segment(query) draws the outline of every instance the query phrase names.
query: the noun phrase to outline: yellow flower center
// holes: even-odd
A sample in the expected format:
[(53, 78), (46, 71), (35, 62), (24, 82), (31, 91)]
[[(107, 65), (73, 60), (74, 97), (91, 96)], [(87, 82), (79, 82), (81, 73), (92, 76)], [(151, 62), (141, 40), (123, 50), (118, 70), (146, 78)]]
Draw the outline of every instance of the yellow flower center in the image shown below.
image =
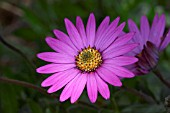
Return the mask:
[(76, 57), (76, 65), (79, 70), (80, 68), (80, 70), (85, 72), (89, 72), (93, 71), (101, 65), (102, 61), (102, 57), (99, 51), (93, 48), (92, 49), (89, 45), (89, 47), (82, 50)]

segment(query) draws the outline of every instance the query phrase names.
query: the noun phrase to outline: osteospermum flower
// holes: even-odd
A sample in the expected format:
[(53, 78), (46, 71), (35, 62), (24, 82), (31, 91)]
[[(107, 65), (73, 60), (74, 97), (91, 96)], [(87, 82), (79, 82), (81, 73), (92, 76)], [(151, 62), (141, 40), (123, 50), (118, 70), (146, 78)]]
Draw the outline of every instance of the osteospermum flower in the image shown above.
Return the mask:
[(160, 17), (156, 14), (153, 20), (151, 27), (150, 26), (148, 20), (146, 16), (142, 16), (141, 18), (140, 27), (140, 31), (137, 27), (133, 20), (129, 19), (128, 22), (129, 30), (132, 32), (136, 32), (135, 35), (131, 41), (132, 42), (140, 43), (140, 45), (129, 53), (127, 53), (131, 56), (135, 56), (139, 58), (139, 61), (136, 63), (128, 67), (131, 67), (133, 71), (136, 75), (145, 74), (149, 72), (154, 69), (157, 64), (159, 57), (159, 52), (160, 52), (166, 48), (170, 41), (170, 32), (169, 30), (167, 34), (164, 34), (165, 30), (165, 25), (166, 21), (165, 19), (165, 15), (161, 15)]
[(66, 19), (65, 20), (66, 29), (68, 33), (68, 36), (64, 33), (58, 30), (54, 30), (54, 33), (57, 38), (46, 37), (47, 44), (56, 52), (48, 52), (40, 53), (36, 56), (43, 60), (51, 63), (41, 67), (37, 69), (38, 73), (48, 74), (55, 73), (49, 77), (40, 84), (44, 87), (51, 87), (48, 89), (48, 93), (53, 93), (64, 87), (64, 88), (60, 96), (60, 101), (64, 101), (70, 98), (73, 104), (80, 96), (86, 85), (88, 95), (91, 102), (94, 103), (97, 98), (98, 92), (107, 100), (110, 96), (110, 92), (107, 83), (111, 84), (111, 85), (120, 87), (122, 84), (119, 77), (124, 78), (129, 78), (134, 77), (134, 74), (122, 66), (131, 64), (136, 62), (138, 58), (127, 56), (122, 56), (133, 49), (139, 44), (134, 43), (132, 44), (127, 44), (127, 42), (133, 37), (134, 33), (129, 33), (122, 35), (122, 31), (126, 23), (122, 23), (118, 27), (119, 17), (115, 19), (112, 23), (109, 24), (109, 17), (106, 17), (102, 22), (96, 32), (96, 24), (94, 15), (90, 14), (87, 24), (86, 29), (85, 29), (81, 18), (77, 16), (76, 25), (75, 27), (70, 20)]

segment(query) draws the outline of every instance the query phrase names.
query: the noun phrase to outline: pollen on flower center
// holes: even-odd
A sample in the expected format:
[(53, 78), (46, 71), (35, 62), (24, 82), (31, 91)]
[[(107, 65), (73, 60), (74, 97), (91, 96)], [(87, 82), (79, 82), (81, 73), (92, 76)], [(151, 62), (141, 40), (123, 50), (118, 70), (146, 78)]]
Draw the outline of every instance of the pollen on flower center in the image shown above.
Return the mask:
[(89, 47), (82, 50), (76, 57), (76, 65), (79, 70), (80, 68), (80, 70), (85, 72), (89, 72), (93, 71), (101, 65), (102, 61), (102, 57), (99, 51), (93, 48), (92, 49), (89, 45)]

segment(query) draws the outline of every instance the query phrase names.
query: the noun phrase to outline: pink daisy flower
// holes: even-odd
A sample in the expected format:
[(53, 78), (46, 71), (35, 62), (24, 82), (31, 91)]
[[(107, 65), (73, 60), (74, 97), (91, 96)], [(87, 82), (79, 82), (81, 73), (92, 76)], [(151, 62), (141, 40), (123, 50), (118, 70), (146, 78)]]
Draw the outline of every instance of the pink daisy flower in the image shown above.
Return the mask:
[(165, 15), (161, 15), (160, 18), (157, 13), (154, 18), (151, 27), (149, 24), (148, 20), (146, 16), (142, 16), (141, 18), (140, 27), (140, 31), (134, 21), (130, 19), (128, 21), (129, 31), (131, 32), (135, 32), (135, 35), (131, 41), (131, 43), (140, 43), (140, 45), (136, 48), (130, 52), (128, 54), (131, 56), (137, 56), (139, 59), (140, 60), (136, 63), (130, 66), (128, 66), (132, 68), (131, 70), (137, 75), (150, 73), (149, 72), (154, 69), (158, 62), (159, 58), (159, 52), (160, 52), (166, 48), (166, 47), (170, 42), (170, 30), (166, 35), (164, 34), (165, 30), (165, 25), (166, 21), (165, 19)]
[(72, 104), (79, 98), (83, 91), (86, 86), (87, 88), (87, 93), (90, 100), (93, 104), (97, 99), (98, 91), (105, 99), (109, 99), (110, 95), (109, 87), (108, 87), (107, 83), (118, 87), (123, 86), (119, 78), (129, 78), (134, 77), (133, 73), (124, 67), (125, 65), (129, 65), (137, 62), (137, 58), (130, 56), (123, 56), (127, 53), (135, 48), (138, 44), (134, 43), (128, 44), (127, 43), (134, 35), (134, 33), (121, 34), (124, 27), (126, 23), (123, 23), (118, 26), (118, 23), (120, 18), (118, 17), (112, 22), (109, 24), (110, 20), (109, 17), (106, 17), (99, 26), (96, 31), (96, 23), (94, 14), (90, 14), (87, 25), (85, 30), (84, 25), (82, 19), (78, 16), (76, 20), (76, 27), (69, 19), (65, 19), (66, 28), (68, 35), (58, 30), (54, 30), (54, 33), (57, 38), (47, 37), (46, 40), (47, 44), (56, 52), (46, 52), (40, 53), (36, 56), (41, 59), (51, 63), (37, 69), (37, 73), (48, 74), (54, 73), (42, 82), (42, 87), (51, 87), (48, 89), (48, 93), (52, 93), (57, 91), (64, 87), (64, 88), (60, 96), (60, 102), (64, 101), (70, 98)]

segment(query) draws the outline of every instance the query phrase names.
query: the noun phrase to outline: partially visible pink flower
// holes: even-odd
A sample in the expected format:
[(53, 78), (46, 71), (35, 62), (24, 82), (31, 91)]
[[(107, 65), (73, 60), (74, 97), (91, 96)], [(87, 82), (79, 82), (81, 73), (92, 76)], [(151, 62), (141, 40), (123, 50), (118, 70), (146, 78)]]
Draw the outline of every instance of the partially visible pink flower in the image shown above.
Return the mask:
[(118, 16), (114, 21), (110, 23), (109, 17), (105, 18), (100, 25), (96, 31), (96, 23), (94, 14), (90, 14), (87, 25), (85, 29), (82, 19), (78, 15), (76, 22), (76, 27), (69, 19), (65, 19), (66, 28), (68, 35), (58, 30), (54, 30), (54, 33), (57, 38), (47, 37), (46, 40), (47, 44), (56, 52), (44, 52), (37, 55), (40, 59), (51, 63), (41, 67), (37, 69), (37, 73), (49, 74), (54, 73), (40, 84), (44, 87), (51, 87), (48, 89), (48, 93), (52, 93), (57, 91), (64, 87), (64, 88), (60, 96), (60, 101), (64, 101), (70, 98), (72, 104), (79, 98), (83, 91), (86, 85), (88, 95), (91, 102), (94, 103), (97, 98), (98, 92), (107, 100), (110, 96), (110, 92), (107, 83), (118, 87), (123, 86), (119, 78), (129, 78), (134, 77), (134, 73), (123, 67), (137, 62), (137, 58), (130, 56), (123, 55), (133, 50), (138, 44), (134, 43), (128, 44), (127, 43), (134, 35), (134, 33), (121, 34), (124, 27), (126, 23), (123, 23), (118, 26), (119, 20)]
[(136, 43), (140, 43), (140, 45), (129, 53), (127, 53), (131, 56), (135, 56), (139, 58), (139, 61), (136, 63), (130, 66), (134, 73), (137, 75), (149, 73), (152, 69), (154, 69), (157, 64), (159, 57), (159, 52), (160, 52), (166, 48), (166, 47), (170, 42), (170, 31), (165, 35), (164, 36), (165, 28), (166, 19), (165, 21), (165, 15), (163, 14), (159, 17), (157, 13), (154, 18), (151, 27), (149, 24), (148, 20), (146, 16), (142, 16), (141, 18), (140, 27), (140, 31), (134, 21), (130, 19), (128, 21), (129, 31), (131, 32), (135, 32), (135, 35), (131, 41), (131, 42)]

